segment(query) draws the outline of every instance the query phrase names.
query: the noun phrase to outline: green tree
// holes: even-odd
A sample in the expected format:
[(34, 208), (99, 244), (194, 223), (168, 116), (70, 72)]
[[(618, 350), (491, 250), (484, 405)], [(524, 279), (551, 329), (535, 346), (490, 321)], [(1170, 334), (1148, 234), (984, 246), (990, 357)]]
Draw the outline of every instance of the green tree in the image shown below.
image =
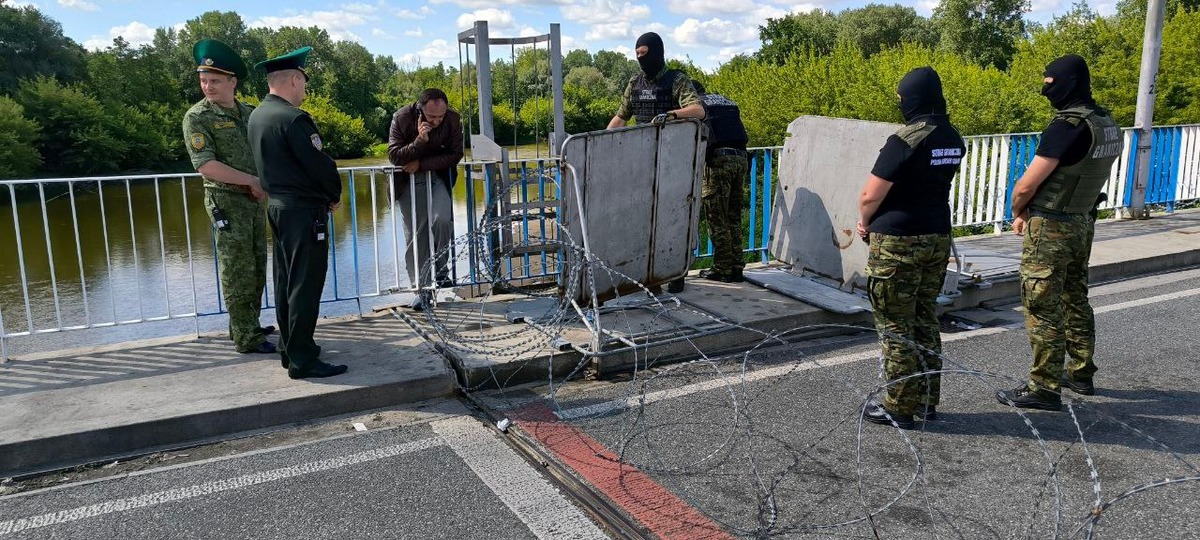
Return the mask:
[(0, 96), (0, 179), (6, 179), (27, 177), (36, 171), (42, 162), (42, 156), (38, 153), (36, 145), (40, 132), (38, 123), (25, 117), (23, 107), (11, 98)]
[(1018, 41), (1024, 37), (1026, 28), (1023, 15), (1029, 8), (1029, 0), (943, 0), (934, 11), (933, 20), (941, 35), (940, 43), (944, 49), (954, 51), (983, 66), (994, 66), (1002, 70), (1006, 69), (1017, 47)]
[(41, 76), (53, 77), (68, 83), (80, 80), (87, 74), (83, 47), (64, 35), (60, 23), (46, 16), (33, 6), (13, 7), (6, 5), (0, 0), (0, 94), (8, 95), (16, 90), (21, 79), (29, 79)]
[(873, 55), (884, 49), (896, 47), (902, 43), (911, 43), (929, 46), (936, 45), (939, 37), (931, 22), (926, 18), (921, 16), (911, 7), (897, 5), (886, 5), (873, 3), (861, 8), (845, 10), (838, 15), (838, 40), (847, 41), (855, 45), (866, 55)]
[(608, 79), (617, 92), (622, 92), (632, 77), (640, 71), (638, 63), (623, 54), (614, 51), (600, 50), (594, 56), (594, 66), (607, 75)]
[(311, 46), (314, 50), (308, 57), (306, 71), (310, 78), (308, 85), (309, 92), (331, 97), (338, 72), (343, 67), (338, 65), (338, 60), (333, 43), (327, 31), (315, 26), (306, 28), (290, 27), (282, 27), (276, 30), (264, 29), (252, 29), (251, 34), (260, 35), (266, 51), (263, 59), (276, 57), (306, 46)]
[(77, 87), (63, 85), (53, 78), (41, 76), (35, 79), (21, 82), (16, 99), (24, 108), (28, 117), (36, 119), (42, 126), (42, 135), (38, 143), (38, 150), (43, 158), (47, 170), (57, 174), (68, 175), (108, 173), (119, 169), (127, 148), (127, 144), (112, 132), (105, 109), (99, 101), (87, 95)]
[(327, 96), (309, 94), (301, 107), (310, 114), (317, 125), (321, 135), (324, 152), (337, 159), (362, 157), (375, 140), (365, 127), (361, 119), (351, 116), (337, 108)]
[(593, 58), (591, 54), (586, 50), (582, 49), (576, 49), (567, 53), (563, 59), (563, 69), (566, 74), (578, 67), (594, 67)]
[(836, 42), (839, 30), (838, 18), (830, 11), (815, 10), (811, 12), (799, 13), (791, 13), (781, 18), (768, 18), (766, 24), (759, 26), (759, 36), (763, 46), (756, 54), (757, 58), (775, 65), (782, 65), (793, 55), (810, 52), (820, 55), (828, 54), (833, 48)]

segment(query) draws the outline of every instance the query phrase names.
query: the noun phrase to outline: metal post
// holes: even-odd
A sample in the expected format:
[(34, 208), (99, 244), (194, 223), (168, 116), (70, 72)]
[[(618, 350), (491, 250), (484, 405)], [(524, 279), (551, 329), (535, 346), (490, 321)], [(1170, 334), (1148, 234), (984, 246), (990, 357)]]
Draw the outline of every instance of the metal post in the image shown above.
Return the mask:
[(492, 78), (490, 72), (490, 52), (487, 21), (475, 21), (475, 29), (474, 42), (476, 46), (476, 68), (478, 85), (479, 117), (480, 134), (494, 140), (493, 115), (491, 103), (492, 97)]
[(1144, 219), (1149, 216), (1145, 205), (1147, 184), (1150, 176), (1154, 101), (1156, 94), (1156, 82), (1162, 43), (1162, 34), (1165, 9), (1165, 0), (1149, 0), (1147, 10), (1135, 122), (1135, 126), (1138, 130), (1138, 140), (1136, 154), (1136, 172), (1128, 217), (1135, 219)]
[(562, 55), (560, 40), (560, 23), (551, 23), (549, 45), (552, 94), (554, 111), (553, 115), (554, 121), (553, 131), (550, 136), (550, 156), (555, 157), (559, 156), (560, 147), (565, 139), (565, 134), (563, 90)]

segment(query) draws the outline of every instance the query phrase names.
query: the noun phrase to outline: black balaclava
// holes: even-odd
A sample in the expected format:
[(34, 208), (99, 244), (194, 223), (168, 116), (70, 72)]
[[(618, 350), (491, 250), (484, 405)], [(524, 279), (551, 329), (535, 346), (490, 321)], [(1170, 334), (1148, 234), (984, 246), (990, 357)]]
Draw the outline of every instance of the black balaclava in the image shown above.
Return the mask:
[(898, 84), (897, 93), (900, 97), (899, 108), (906, 122), (910, 122), (918, 116), (930, 114), (946, 114), (946, 104), (943, 93), (942, 85), (938, 74), (932, 67), (920, 67), (912, 70), (905, 75)]
[(642, 71), (647, 78), (652, 78), (657, 76), (661, 72), (665, 65), (665, 54), (663, 42), (660, 36), (653, 32), (649, 32), (640, 36), (637, 40), (635, 45), (635, 49), (642, 46), (648, 46), (648, 52), (637, 59)]
[(1071, 54), (1055, 59), (1047, 65), (1043, 77), (1051, 77), (1055, 80), (1051, 83), (1044, 83), (1041, 92), (1050, 102), (1055, 109), (1062, 110), (1077, 104), (1093, 102), (1090, 85), (1090, 72), (1084, 59), (1077, 55)]

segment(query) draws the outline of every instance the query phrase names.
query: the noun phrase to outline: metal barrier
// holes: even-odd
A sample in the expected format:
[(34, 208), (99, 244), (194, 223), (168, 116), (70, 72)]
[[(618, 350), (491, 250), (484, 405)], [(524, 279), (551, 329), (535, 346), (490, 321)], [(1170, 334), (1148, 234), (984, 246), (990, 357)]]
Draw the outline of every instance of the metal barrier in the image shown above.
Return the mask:
[[(11, 338), (192, 318), (194, 331), (200, 332), (200, 318), (224, 313), (213, 249), (214, 237), (202, 203), (201, 178), (194, 174), (183, 174), (0, 181), (0, 192), (8, 194), (7, 216), (0, 215), (0, 253), (11, 254), (0, 260), (0, 362), (9, 358)], [(554, 159), (462, 163), (454, 195), (454, 237), (471, 239), (445, 246), (456, 286), (476, 286), (502, 280), (549, 280), (558, 274), (556, 223), (560, 172)], [(417, 237), (413, 256), (402, 255), (414, 242), (403, 233), (402, 219), (415, 219), (418, 197), (411, 200), (407, 210), (397, 206), (391, 167), (341, 168), (346, 184), (345, 206), (331, 216), (331, 261), (323, 303), (353, 302), (359, 314), (369, 299), (417, 290), (407, 272), (437, 248)], [(991, 225), (997, 233), (1010, 218), (1009, 207), (1012, 187), (1034, 156), (1039, 134), (1006, 134), (966, 137), (967, 153), (950, 192), (953, 226)], [(1178, 203), (1200, 199), (1200, 125), (1156, 127), (1146, 202), (1173, 211)], [(766, 261), (771, 232), (771, 210), (782, 147), (751, 148), (751, 177), (745, 209), (746, 251)], [(1110, 199), (1102, 208), (1128, 207), (1135, 165), (1136, 131), (1126, 129), (1124, 149), (1105, 190)], [(696, 250), (697, 257), (711, 257), (712, 248), (702, 227)], [(268, 278), (265, 306), (271, 305), (273, 285)], [(431, 283), (437, 278), (433, 265), (426, 265)], [(425, 191), (425, 204), (432, 202), (431, 192)]]

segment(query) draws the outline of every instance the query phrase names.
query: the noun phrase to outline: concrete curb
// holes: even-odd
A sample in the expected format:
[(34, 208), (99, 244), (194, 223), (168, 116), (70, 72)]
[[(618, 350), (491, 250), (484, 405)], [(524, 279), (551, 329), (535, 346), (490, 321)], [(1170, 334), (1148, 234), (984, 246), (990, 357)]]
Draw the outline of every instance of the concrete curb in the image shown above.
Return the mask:
[(211, 438), (267, 428), (279, 428), (315, 419), (451, 396), (459, 390), (452, 377), (440, 375), (430, 377), (348, 389), (316, 395), (209, 411), (150, 421), (109, 427), (57, 436), (0, 445), (0, 477), (25, 476), (42, 472), (197, 444)]

